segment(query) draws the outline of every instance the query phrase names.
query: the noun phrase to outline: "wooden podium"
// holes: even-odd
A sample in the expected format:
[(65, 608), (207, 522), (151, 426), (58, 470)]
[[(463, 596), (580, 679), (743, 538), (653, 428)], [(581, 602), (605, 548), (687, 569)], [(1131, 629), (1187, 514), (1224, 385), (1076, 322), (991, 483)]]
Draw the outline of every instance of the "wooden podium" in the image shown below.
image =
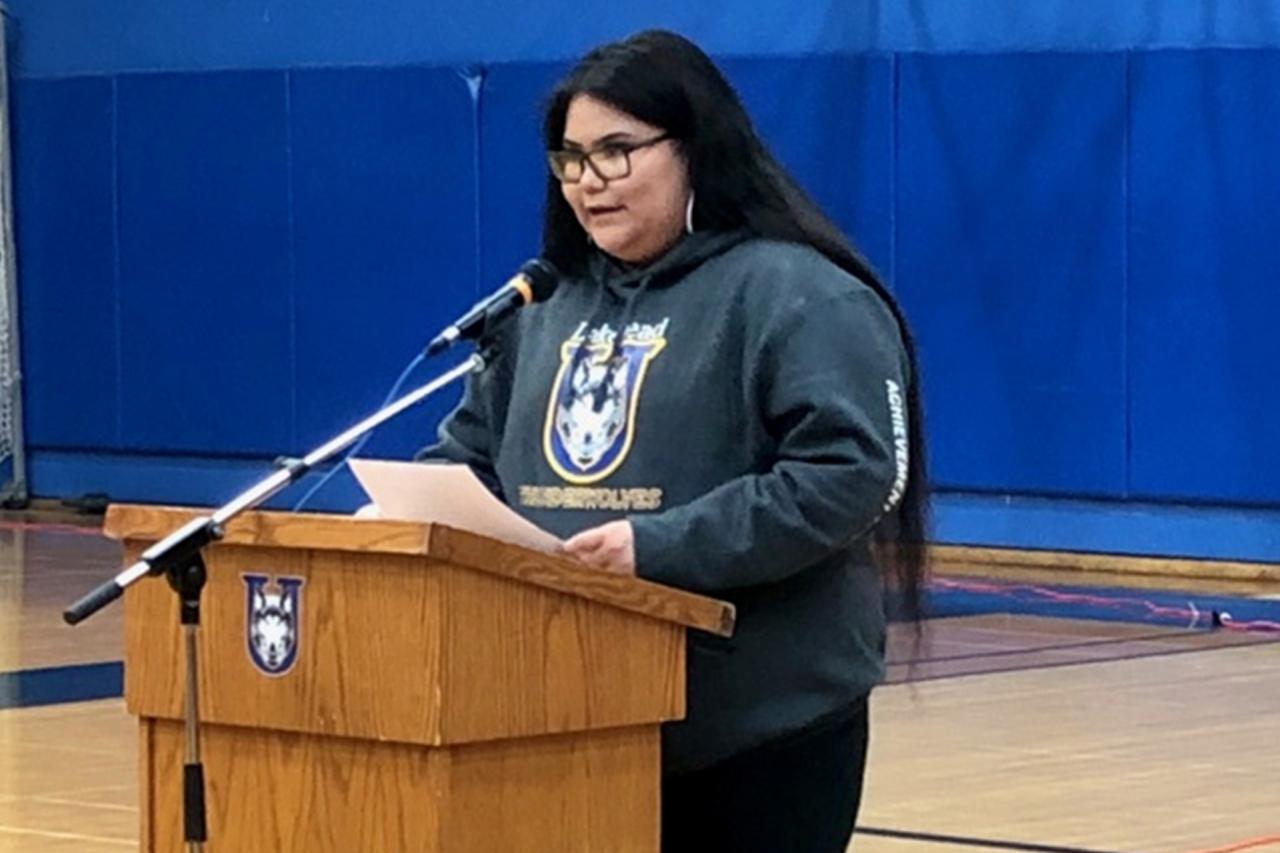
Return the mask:
[[(612, 575), (455, 529), (418, 523), (262, 512), (243, 515), (229, 525), (225, 540), (205, 550), (209, 579), (202, 598), (199, 698), (210, 851), (229, 853), (391, 853), (429, 851), (460, 853), (655, 851), (659, 848), (659, 724), (685, 714), (685, 629), (731, 633), (732, 606), (634, 578)], [(129, 711), (140, 720), (141, 850), (182, 851), (183, 657), (176, 596), (162, 577), (132, 584), (125, 596), (125, 693)], [(192, 510), (113, 505), (105, 531), (124, 543), (126, 565), (148, 546), (195, 516)]]

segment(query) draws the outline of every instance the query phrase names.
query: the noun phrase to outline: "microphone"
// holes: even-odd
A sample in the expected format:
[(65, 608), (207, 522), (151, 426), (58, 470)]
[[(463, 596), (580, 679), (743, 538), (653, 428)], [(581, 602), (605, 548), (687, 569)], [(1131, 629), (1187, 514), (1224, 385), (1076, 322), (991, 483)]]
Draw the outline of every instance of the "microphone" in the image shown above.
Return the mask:
[(461, 317), (435, 337), (425, 349), (426, 356), (435, 355), (461, 339), (479, 338), (490, 327), (517, 310), (532, 303), (543, 301), (550, 297), (559, 283), (560, 275), (557, 269), (548, 261), (538, 258), (526, 261), (509, 281), (489, 296), (477, 303)]

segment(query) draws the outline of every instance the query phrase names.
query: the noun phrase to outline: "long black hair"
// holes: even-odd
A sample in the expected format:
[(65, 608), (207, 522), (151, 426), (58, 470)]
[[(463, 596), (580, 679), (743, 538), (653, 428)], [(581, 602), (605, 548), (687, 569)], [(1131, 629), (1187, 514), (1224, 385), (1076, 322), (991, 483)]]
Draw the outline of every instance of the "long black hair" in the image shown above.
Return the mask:
[[(694, 225), (696, 230), (727, 231), (743, 229), (757, 236), (808, 245), (875, 290), (890, 308), (898, 322), (912, 374), (908, 387), (909, 478), (901, 503), (877, 526), (876, 539), (884, 568), (896, 579), (905, 614), (918, 621), (927, 569), (926, 544), (928, 505), (925, 447), (919, 376), (914, 344), (903, 313), (875, 271), (765, 148), (734, 89), (707, 55), (692, 42), (670, 31), (651, 30), (594, 49), (554, 88), (545, 113), (544, 136), (547, 149), (561, 148), (569, 102), (584, 93), (672, 135), (684, 157), (695, 196)], [(591, 250), (586, 235), (562, 195), (559, 182), (548, 173), (542, 251), (551, 262), (569, 274), (582, 274)]]

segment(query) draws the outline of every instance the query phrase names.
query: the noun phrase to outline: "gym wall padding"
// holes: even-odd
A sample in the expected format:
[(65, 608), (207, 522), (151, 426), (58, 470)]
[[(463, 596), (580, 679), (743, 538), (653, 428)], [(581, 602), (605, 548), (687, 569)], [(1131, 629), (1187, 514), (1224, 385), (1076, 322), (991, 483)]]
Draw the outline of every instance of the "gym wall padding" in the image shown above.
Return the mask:
[[(769, 145), (838, 224), (845, 228), (898, 293), (917, 333), (936, 481), (956, 508), (940, 525), (949, 541), (1088, 547), (1092, 540), (1116, 547), (1117, 527), (1096, 522), (1166, 505), (1194, 505), (1222, 513), (1280, 509), (1280, 35), (1268, 29), (1280, 4), (1258, 4), (1250, 29), (1224, 8), (1205, 18), (1146, 3), (1147, 19), (1113, 10), (1106, 29), (1090, 28), (1090, 3), (1005, 18), (981, 39), (965, 4), (913, 4), (914, 11), (833, 3), (823, 7), (834, 28), (821, 31), (813, 14), (787, 21), (782, 4), (758, 4), (759, 18), (734, 28), (671, 6), (644, 23), (678, 25), (714, 49)], [(114, 498), (216, 503), (275, 455), (308, 449), (374, 407), (401, 368), (436, 329), (535, 253), (546, 179), (539, 132), (542, 100), (585, 38), (615, 24), (577, 30), (558, 43), (544, 27), (515, 28), (480, 49), (477, 19), (451, 30), (457, 38), (437, 49), (394, 33), (395, 15), (348, 33), (282, 9), (268, 26), (251, 22), (239, 3), (213, 13), (214, 32), (240, 33), (239, 45), (169, 45), (161, 37), (189, 26), (167, 12), (138, 24), (129, 46), (102, 42), (110, 27), (65, 19), (76, 0), (37, 5), (19, 2), (12, 125), (28, 441), (37, 496), (107, 490)], [(448, 396), (388, 427), (370, 446), (371, 455), (405, 456), (429, 437)], [(1021, 532), (992, 519), (1023, 501), (1049, 502), (1081, 523), (1063, 525), (1041, 502)], [(1147, 525), (1134, 551), (1185, 550), (1185, 541)], [(1247, 552), (1280, 559), (1280, 549), (1215, 522), (1225, 536), (1264, 544)], [(1254, 33), (1256, 50), (1217, 47), (1234, 33)], [(321, 505), (339, 507), (359, 498), (349, 485)]]

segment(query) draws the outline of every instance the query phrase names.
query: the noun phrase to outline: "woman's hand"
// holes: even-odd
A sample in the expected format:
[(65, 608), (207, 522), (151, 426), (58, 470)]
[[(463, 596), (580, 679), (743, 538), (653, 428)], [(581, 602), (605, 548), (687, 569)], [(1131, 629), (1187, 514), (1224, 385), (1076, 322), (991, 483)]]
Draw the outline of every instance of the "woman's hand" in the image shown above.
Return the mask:
[(613, 573), (631, 575), (635, 574), (634, 534), (630, 521), (613, 521), (582, 532), (565, 541), (562, 552), (591, 566)]

